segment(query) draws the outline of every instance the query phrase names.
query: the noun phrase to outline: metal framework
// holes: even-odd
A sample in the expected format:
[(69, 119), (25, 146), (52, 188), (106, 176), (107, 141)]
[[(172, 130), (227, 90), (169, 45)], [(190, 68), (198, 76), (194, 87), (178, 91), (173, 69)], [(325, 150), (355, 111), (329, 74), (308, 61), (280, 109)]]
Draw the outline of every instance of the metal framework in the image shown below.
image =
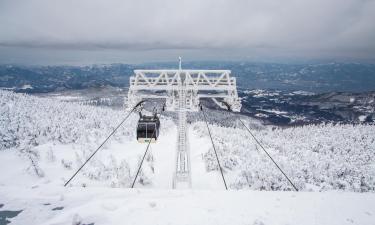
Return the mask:
[(230, 106), (232, 111), (239, 111), (241, 107), (241, 103), (237, 91), (235, 78), (230, 76), (231, 70), (183, 70), (181, 67), (181, 58), (180, 65), (178, 70), (134, 70), (134, 76), (130, 77), (130, 85), (128, 95), (128, 107), (131, 108), (143, 99), (151, 99), (160, 98), (166, 100), (166, 111), (178, 111), (178, 138), (177, 143), (176, 166), (173, 182), (173, 188), (182, 187), (191, 187), (190, 161), (190, 157), (187, 138), (187, 130), (186, 115), (187, 111), (198, 111), (199, 107), (199, 99), (204, 98), (212, 98), (217, 103), (217, 99), (222, 99), (226, 104)]

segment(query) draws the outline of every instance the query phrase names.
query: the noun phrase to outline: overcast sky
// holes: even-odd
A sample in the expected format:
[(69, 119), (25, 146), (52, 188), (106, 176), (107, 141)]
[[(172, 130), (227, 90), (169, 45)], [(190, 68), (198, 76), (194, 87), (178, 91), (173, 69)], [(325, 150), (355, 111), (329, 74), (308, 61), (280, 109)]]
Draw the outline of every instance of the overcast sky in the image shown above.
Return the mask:
[(143, 0), (27, 0), (0, 0), (0, 63), (63, 64), (160, 61), (164, 60), (173, 61), (179, 54), (190, 60), (276, 60), (321, 59), (367, 61), (375, 62), (375, 0), (203, 0), (167, 0), (163, 1)]

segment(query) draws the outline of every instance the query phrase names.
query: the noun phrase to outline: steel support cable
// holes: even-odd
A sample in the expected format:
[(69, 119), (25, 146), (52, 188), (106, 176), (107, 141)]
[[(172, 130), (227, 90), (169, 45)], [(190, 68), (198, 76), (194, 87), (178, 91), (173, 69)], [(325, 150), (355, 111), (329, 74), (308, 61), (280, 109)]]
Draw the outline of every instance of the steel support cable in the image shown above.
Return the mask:
[(126, 116), (122, 121), (112, 132), (102, 143), (91, 155), (83, 164), (73, 175), (64, 185), (64, 187), (66, 187), (80, 171), (88, 162), (101, 148), (109, 139), (118, 129), (129, 117), (134, 110), (141, 104), (145, 101), (141, 101), (133, 107), (133, 108)]
[(201, 109), (203, 113), (205, 121), (208, 131), (211, 141), (214, 151), (217, 161), (219, 167), (223, 182), (225, 186), (225, 189), (228, 190), (225, 178), (223, 174), (223, 172), (216, 150), (213, 140), (210, 129), (208, 125), (208, 124), (205, 112), (204, 111), (202, 106)]
[(274, 164), (284, 176), (293, 188), (298, 192), (298, 190), (296, 186), (294, 184), (289, 178), (286, 174), (280, 167), (272, 157), (266, 150), (263, 146), (253, 134), (250, 130), (238, 116), (238, 119), (247, 130), (249, 133), (253, 138), (256, 142), (262, 149), (267, 155)]
[[(146, 156), (149, 149), (150, 143), (151, 145), (151, 140), (148, 143), (148, 144), (144, 153), (143, 157), (139, 166), (135, 177), (132, 183), (131, 188), (134, 188), (134, 186), (140, 171), (144, 160)], [(156, 130), (156, 126), (151, 136), (151, 139), (153, 138)]]

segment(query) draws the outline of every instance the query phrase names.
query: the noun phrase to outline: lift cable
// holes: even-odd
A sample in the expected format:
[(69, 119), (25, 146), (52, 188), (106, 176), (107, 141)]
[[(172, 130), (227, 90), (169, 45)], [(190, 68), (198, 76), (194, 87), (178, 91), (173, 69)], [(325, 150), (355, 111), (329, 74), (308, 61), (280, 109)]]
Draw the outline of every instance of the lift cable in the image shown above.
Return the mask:
[(288, 181), (295, 190), (296, 191), (298, 192), (298, 190), (296, 186), (294, 184), (289, 178), (286, 174), (275, 161), (271, 156), (266, 150), (263, 146), (253, 134), (250, 130), (238, 116), (238, 119), (247, 130), (249, 133), (253, 138), (259, 146), (260, 146), (270, 159), (280, 171)]
[(201, 105), (201, 109), (203, 113), (205, 121), (208, 131), (211, 141), (213, 148), (217, 161), (220, 171), (223, 181), (224, 185), (225, 185), (225, 189), (228, 190), (225, 178), (223, 174), (223, 171), (217, 154), (215, 146), (213, 140), (210, 129), (208, 125), (208, 124), (205, 112), (204, 111), (202, 106)]
[(139, 166), (135, 177), (132, 183), (131, 188), (134, 188), (134, 186), (140, 171), (144, 160), (146, 156), (149, 149), (150, 143), (151, 145), (151, 140), (154, 136), (156, 129), (154, 129), (153, 133), (152, 133), (150, 141), (149, 141), (145, 151), (143, 157)]
[(112, 132), (102, 143), (91, 155), (83, 164), (73, 175), (64, 185), (65, 188), (71, 181), (79, 172), (88, 162), (101, 148), (109, 139), (118, 129), (129, 117), (134, 110), (145, 101), (140, 101), (142, 102), (137, 103), (133, 108), (125, 117), (122, 121)]

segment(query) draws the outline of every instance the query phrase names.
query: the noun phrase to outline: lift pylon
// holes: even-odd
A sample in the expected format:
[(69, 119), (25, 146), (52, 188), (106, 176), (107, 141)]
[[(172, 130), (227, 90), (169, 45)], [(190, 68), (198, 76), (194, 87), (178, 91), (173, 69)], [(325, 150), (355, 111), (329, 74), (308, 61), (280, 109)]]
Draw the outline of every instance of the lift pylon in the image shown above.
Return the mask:
[(181, 68), (181, 58), (179, 64), (179, 69), (175, 70), (134, 70), (134, 75), (130, 77), (130, 85), (128, 93), (128, 101), (127, 99), (128, 108), (132, 107), (142, 100), (147, 99), (165, 99), (166, 103), (166, 110), (178, 112), (178, 136), (176, 154), (176, 167), (173, 178), (173, 188), (187, 187), (191, 187), (191, 181), (190, 156), (188, 147), (186, 114), (190, 111), (198, 111), (200, 98), (211, 98), (218, 102), (217, 99), (220, 99), (230, 107), (232, 111), (240, 111), (241, 103), (237, 93), (236, 78), (230, 76), (231, 70), (186, 70)]

